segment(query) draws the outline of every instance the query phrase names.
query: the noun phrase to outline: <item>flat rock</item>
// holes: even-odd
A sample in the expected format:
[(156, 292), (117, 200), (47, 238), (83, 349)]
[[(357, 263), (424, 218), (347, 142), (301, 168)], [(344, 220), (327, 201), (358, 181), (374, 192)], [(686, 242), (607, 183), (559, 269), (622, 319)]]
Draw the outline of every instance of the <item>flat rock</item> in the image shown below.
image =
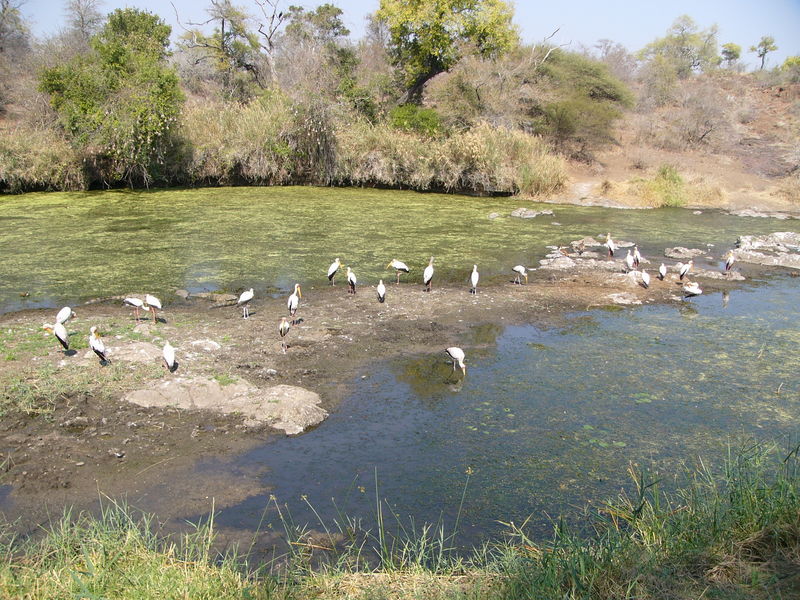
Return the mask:
[[(138, 363), (151, 363), (155, 361), (161, 361), (162, 357), (162, 350), (153, 344), (148, 342), (136, 341), (117, 346), (111, 342), (107, 342), (106, 352), (109, 360), (113, 361), (117, 360), (122, 361)], [(90, 349), (87, 355), (91, 357), (95, 355)]]
[(781, 220), (792, 219), (798, 219), (800, 216), (781, 212), (766, 212), (749, 209), (742, 209), (744, 210), (732, 211), (728, 214), (735, 216), (765, 218), (773, 218)]
[(510, 213), (510, 217), (514, 217), (527, 219), (530, 218), (534, 218), (541, 215), (553, 215), (553, 211), (548, 209), (537, 211), (521, 207), (516, 209)]
[(800, 269), (800, 234), (793, 232), (778, 232), (763, 236), (740, 236), (736, 242), (736, 249), (732, 251), (736, 259), (742, 262), (771, 266), (775, 266)]
[(250, 427), (267, 426), (282, 430), (288, 435), (302, 433), (306, 428), (319, 424), (329, 414), (319, 406), (321, 399), (315, 392), (297, 386), (279, 385), (261, 389), (241, 379), (224, 386), (214, 379), (200, 377), (186, 378), (178, 377), (164, 380), (152, 387), (131, 392), (123, 398), (127, 401), (144, 407), (171, 407), (209, 411), (225, 414), (237, 413), (245, 416), (244, 425)]
[(707, 250), (695, 249), (691, 249), (683, 247), (676, 247), (672, 248), (666, 248), (664, 251), (664, 256), (678, 260), (691, 259), (704, 254)]
[(607, 298), (615, 304), (622, 305), (637, 305), (642, 304), (641, 300), (635, 295), (631, 293), (625, 292), (621, 292), (608, 295)]
[(193, 349), (208, 352), (213, 352), (217, 351), (221, 349), (221, 345), (213, 340), (206, 339), (204, 340), (196, 340), (189, 342)]

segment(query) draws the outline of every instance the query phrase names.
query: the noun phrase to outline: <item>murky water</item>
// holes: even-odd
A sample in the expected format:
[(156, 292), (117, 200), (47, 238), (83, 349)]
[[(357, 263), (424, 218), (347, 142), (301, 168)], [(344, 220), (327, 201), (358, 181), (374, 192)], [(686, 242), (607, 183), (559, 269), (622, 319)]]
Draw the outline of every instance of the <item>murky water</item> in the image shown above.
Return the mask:
[[(512, 198), (489, 199), (395, 191), (296, 187), (272, 188), (261, 187), (138, 192), (122, 191), (58, 194), (31, 194), (0, 198), (0, 313), (22, 308), (51, 307), (112, 295), (152, 292), (168, 300), (176, 289), (203, 290), (254, 288), (259, 293), (290, 290), (294, 282), (323, 282), (328, 265), (338, 255), (366, 283), (393, 276), (385, 267), (391, 258), (400, 258), (413, 268), (409, 281), (418, 281), (430, 255), (436, 256), (438, 281), (465, 281), (473, 263), (479, 263), (483, 285), (498, 277), (506, 281), (509, 267), (518, 264), (535, 265), (549, 244), (563, 244), (586, 235), (600, 236), (611, 230), (615, 238), (637, 240), (646, 256), (677, 244), (693, 247), (715, 244), (714, 253), (720, 255), (743, 233), (767, 233), (776, 230), (776, 223), (769, 219), (734, 217), (710, 211), (697, 216), (686, 210), (628, 211), (549, 205), (537, 206), (555, 213), (527, 220), (507, 217), (522, 202)], [(780, 230), (800, 228), (800, 221), (777, 223)], [(492, 211), (504, 216), (489, 220)]]
[[(483, 342), (495, 335), (496, 347), (470, 354), (467, 378), (457, 382), (444, 355), (426, 355), (380, 364), (354, 383), (356, 390), (340, 409), (312, 433), (267, 444), (238, 460), (243, 472), (266, 465), (271, 493), (290, 507), (296, 520), (318, 526), (317, 518), (301, 499), (304, 495), (329, 525), (343, 513), (374, 523), (376, 490), (405, 519), (412, 515), (418, 523), (443, 520), (452, 526), (470, 473), (460, 524), (461, 543), (472, 544), (501, 531), (498, 520), (521, 522), (527, 517), (542, 534), (550, 531), (550, 518), (576, 511), (588, 501), (600, 501), (631, 485), (626, 473), (629, 463), (662, 473), (667, 487), (680, 464), (700, 457), (713, 463), (744, 438), (789, 439), (800, 436), (800, 383), (796, 359), (800, 346), (800, 277), (774, 276), (769, 283), (735, 291), (725, 300), (720, 293), (699, 297), (684, 306), (644, 306), (613, 313), (600, 310), (573, 314), (567, 328), (544, 331), (532, 326), (482, 326), (475, 332)], [(223, 511), (217, 521), (222, 526), (250, 528), (261, 518), (269, 498), (265, 494)], [(215, 469), (214, 460), (200, 469)]]
[[(419, 355), (373, 365), (353, 382), (354, 393), (319, 428), (299, 437), (280, 439), (239, 458), (234, 468), (247, 475), (267, 467), (263, 481), (280, 502), (288, 503), (297, 520), (317, 524), (302, 495), (330, 522), (344, 512), (370, 523), (374, 515), (376, 490), (403, 517), (452, 523), (468, 480), (460, 527), (462, 544), (472, 544), (499, 531), (497, 520), (520, 522), (530, 515), (544, 533), (548, 518), (609, 496), (628, 483), (625, 473), (630, 462), (671, 474), (680, 461), (697, 456), (713, 459), (725, 453), (727, 442), (746, 435), (769, 438), (797, 435), (800, 421), (800, 383), (796, 361), (800, 344), (800, 279), (778, 272), (761, 281), (750, 281), (723, 301), (721, 294), (704, 295), (680, 306), (645, 306), (610, 312), (599, 310), (572, 314), (568, 327), (550, 330), (477, 323), (467, 342), (469, 373), (456, 382), (443, 354)], [(430, 255), (437, 256), (437, 278), (464, 281), (474, 261), (481, 266), (482, 282), (508, 280), (509, 266), (519, 263), (534, 265), (547, 246), (611, 231), (615, 238), (638, 240), (645, 255), (660, 255), (666, 246), (710, 247), (712, 256), (721, 256), (738, 235), (800, 229), (800, 223), (673, 210), (627, 211), (544, 205), (556, 214), (532, 219), (486, 218), (491, 211), (507, 215), (520, 201), (378, 191), (298, 188), (239, 188), (164, 192), (31, 195), (1, 199), (0, 312), (26, 307), (54, 306), (100, 296), (149, 291), (168, 297), (173, 290), (254, 288), (258, 291), (286, 290), (294, 282), (323, 281), (328, 264), (337, 255), (366, 281), (393, 275), (383, 268), (391, 257), (401, 258), (419, 273)], [(246, 529), (257, 527), (269, 502), (266, 493), (220, 512), (219, 526)], [(198, 466), (198, 479), (220, 465), (211, 459)]]

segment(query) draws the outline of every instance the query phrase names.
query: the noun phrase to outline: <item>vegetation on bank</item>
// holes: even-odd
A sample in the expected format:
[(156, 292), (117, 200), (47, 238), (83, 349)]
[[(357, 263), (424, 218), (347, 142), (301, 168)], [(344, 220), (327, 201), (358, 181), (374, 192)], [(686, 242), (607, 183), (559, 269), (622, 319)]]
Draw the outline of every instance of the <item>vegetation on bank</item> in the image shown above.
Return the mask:
[[(739, 128), (759, 110), (733, 99), (744, 78), (757, 85), (797, 82), (797, 57), (789, 57), (780, 68), (742, 75), (741, 46), (728, 42), (719, 49), (716, 28), (701, 29), (689, 16), (679, 17), (666, 33), (636, 54), (609, 40), (575, 51), (545, 43), (522, 44), (513, 21), (513, 5), (502, 0), (419, 0), (412, 3), (381, 0), (362, 40), (350, 41), (339, 7), (327, 3), (310, 10), (273, 0), (236, 6), (225, 0), (209, 0), (208, 24), (181, 24), (180, 40), (170, 45), (170, 29), (160, 17), (135, 8), (119, 9), (104, 17), (93, 0), (66, 3), (67, 27), (47, 40), (32, 39), (18, 5), (0, 2), (0, 179), (0, 191), (75, 190), (104, 187), (303, 184), (385, 186), (411, 189), (498, 194), (548, 195), (560, 190), (566, 179), (565, 159), (592, 162), (597, 151), (617, 142), (616, 122), (636, 114), (637, 143), (670, 150), (723, 150), (747, 134)], [(765, 62), (778, 44), (767, 38), (750, 50)]]
[(213, 518), (178, 538), (159, 532), (152, 518), (115, 503), (108, 503), (99, 517), (67, 513), (33, 538), (14, 538), (10, 525), (3, 525), (0, 594), (27, 599), (82, 598), (420, 598), (555, 599), (758, 598), (795, 597), (800, 581), (800, 475), (797, 445), (787, 453), (773, 444), (747, 443), (732, 452), (718, 471), (703, 462), (678, 476), (683, 485), (675, 492), (664, 492), (652, 474), (631, 471), (633, 491), (601, 504), (597, 512), (588, 512), (579, 529), (557, 521), (551, 540), (532, 540), (523, 525), (508, 524), (507, 538), (477, 550), (468, 558), (455, 554), (450, 535), (435, 527), (399, 527), (392, 532), (378, 502), (376, 531), (354, 531), (346, 522), (310, 540), (275, 503), (290, 542), (286, 554), (261, 567), (248, 562), (246, 553), (215, 554)]

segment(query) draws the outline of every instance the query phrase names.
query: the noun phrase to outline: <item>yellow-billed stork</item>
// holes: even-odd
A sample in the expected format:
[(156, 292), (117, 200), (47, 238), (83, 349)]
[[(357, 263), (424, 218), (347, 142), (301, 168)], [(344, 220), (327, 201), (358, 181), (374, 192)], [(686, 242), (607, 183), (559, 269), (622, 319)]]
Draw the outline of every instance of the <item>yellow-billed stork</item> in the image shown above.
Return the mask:
[(452, 361), (453, 367), (453, 371), (454, 373), (457, 365), (461, 369), (463, 374), (466, 375), (466, 367), (464, 362), (465, 358), (465, 353), (461, 348), (457, 347), (450, 347), (445, 350), (445, 352)]
[(401, 273), (409, 273), (410, 270), (406, 263), (393, 258), (387, 266), (387, 268), (394, 268), (396, 271), (396, 284), (399, 284), (400, 277)]
[(658, 270), (659, 278), (662, 282), (665, 278), (667, 274), (667, 269), (664, 263), (661, 263)]
[(287, 346), (284, 339), (288, 333), (290, 329), (290, 324), (286, 317), (282, 317), (280, 322), (278, 326), (278, 331), (281, 338), (281, 345), (283, 353), (285, 354), (287, 350)]
[(255, 289), (251, 288), (243, 292), (239, 297), (236, 305), (242, 307), (242, 319), (249, 319), (249, 304), (252, 300), (254, 296), (254, 290)]
[(642, 286), (646, 289), (649, 288), (650, 282), (650, 275), (645, 271), (647, 270), (642, 269), (640, 273)]
[(339, 269), (341, 264), (340, 260), (337, 256), (334, 260), (329, 267), (327, 272), (327, 276), (332, 285), (335, 285), (335, 276)]
[(607, 246), (608, 252), (608, 257), (613, 257), (614, 253), (617, 247), (611, 236), (609, 231), (606, 238), (606, 241), (603, 245)]
[(145, 303), (153, 313), (153, 322), (156, 323), (157, 321), (157, 312), (162, 309), (162, 305), (160, 299), (150, 294), (145, 294)]
[(434, 268), (433, 266), (434, 258), (433, 255), (430, 259), (428, 266), (424, 269), (423, 276), (423, 283), (426, 287), (426, 291), (430, 292), (432, 287), (432, 280), (434, 273)]
[(349, 266), (347, 268), (347, 280), (349, 288), (348, 293), (352, 294), (356, 294), (356, 289), (357, 279), (355, 274)]
[(729, 273), (736, 259), (734, 252), (731, 249), (725, 256), (726, 260), (724, 269), (726, 273)]
[(109, 363), (108, 359), (106, 355), (106, 350), (104, 342), (103, 342), (96, 326), (92, 326), (90, 329), (89, 342), (90, 347), (99, 358), (101, 363)]
[(702, 290), (699, 285), (695, 282), (691, 282), (687, 281), (682, 287), (684, 295), (684, 299), (702, 294)]
[(521, 280), (520, 277), (524, 277), (527, 284), (528, 280), (527, 269), (524, 265), (517, 265), (512, 268), (513, 273), (515, 271), (515, 278), (514, 283), (521, 284)]
[(625, 264), (628, 272), (634, 270), (634, 260), (632, 255), (630, 249), (628, 249), (627, 254), (625, 258)]
[(470, 293), (475, 295), (477, 292), (477, 287), (479, 279), (479, 274), (477, 269), (477, 265), (475, 264), (471, 273), (470, 278), (470, 286), (471, 284)]
[(302, 296), (300, 285), (299, 283), (295, 283), (294, 291), (289, 297), (287, 303), (289, 313), (294, 323), (294, 317), (296, 313), (299, 306), (299, 300)]
[(70, 319), (76, 317), (76, 313), (68, 306), (64, 306), (57, 314), (56, 319), (56, 323), (66, 324)]
[(169, 372), (174, 372), (177, 367), (175, 352), (175, 348), (167, 341), (166, 341), (163, 347), (162, 352), (163, 361), (165, 366)]
[(633, 255), (634, 266), (638, 269), (639, 266), (642, 259), (642, 257), (638, 248), (638, 246), (634, 246)]
[(693, 260), (690, 258), (689, 262), (680, 266), (679, 275), (679, 279), (682, 281), (684, 278), (690, 271), (693, 265)]
[(46, 331), (53, 334), (59, 342), (65, 351), (69, 349), (69, 335), (63, 323), (58, 323), (58, 322), (53, 325), (44, 325), (43, 328)]
[(150, 310), (150, 307), (145, 304), (141, 299), (134, 297), (128, 297), (123, 300), (123, 304), (129, 306), (133, 307), (135, 314), (135, 319), (138, 323), (140, 319), (140, 309), (148, 311)]
[(385, 303), (386, 292), (386, 288), (381, 278), (376, 288), (378, 301), (381, 303)]

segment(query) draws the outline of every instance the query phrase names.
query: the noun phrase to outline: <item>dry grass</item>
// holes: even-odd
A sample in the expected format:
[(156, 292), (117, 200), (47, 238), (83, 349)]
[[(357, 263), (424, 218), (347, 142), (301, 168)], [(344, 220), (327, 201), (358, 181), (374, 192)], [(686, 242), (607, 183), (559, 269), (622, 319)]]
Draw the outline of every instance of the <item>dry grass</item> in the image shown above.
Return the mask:
[(0, 129), (0, 190), (14, 193), (36, 190), (84, 190), (88, 184), (82, 164), (82, 156), (54, 131), (49, 129), (34, 129), (20, 126)]
[(718, 207), (724, 204), (726, 200), (725, 193), (719, 185), (707, 182), (702, 176), (695, 176), (687, 180), (672, 166), (663, 165), (655, 170), (651, 170), (646, 177), (637, 177), (621, 182), (605, 180), (600, 185), (600, 193), (626, 206), (655, 208), (664, 207)]

